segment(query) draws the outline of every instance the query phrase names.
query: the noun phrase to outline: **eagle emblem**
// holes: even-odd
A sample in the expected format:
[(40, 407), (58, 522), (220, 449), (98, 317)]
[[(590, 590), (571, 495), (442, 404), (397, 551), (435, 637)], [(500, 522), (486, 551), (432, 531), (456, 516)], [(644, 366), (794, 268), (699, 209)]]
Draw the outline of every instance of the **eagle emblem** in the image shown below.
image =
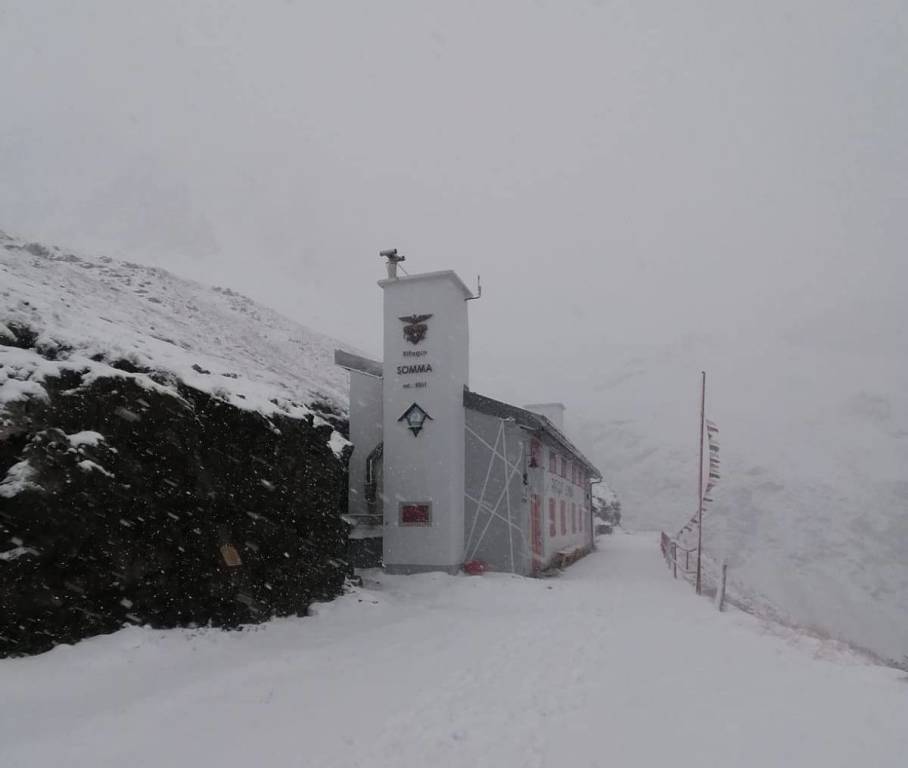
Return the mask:
[(414, 315), (398, 317), (404, 324), (403, 330), (404, 338), (409, 342), (415, 345), (420, 343), (426, 336), (428, 328), (426, 321), (432, 317), (432, 314), (426, 314), (422, 315), (412, 314)]

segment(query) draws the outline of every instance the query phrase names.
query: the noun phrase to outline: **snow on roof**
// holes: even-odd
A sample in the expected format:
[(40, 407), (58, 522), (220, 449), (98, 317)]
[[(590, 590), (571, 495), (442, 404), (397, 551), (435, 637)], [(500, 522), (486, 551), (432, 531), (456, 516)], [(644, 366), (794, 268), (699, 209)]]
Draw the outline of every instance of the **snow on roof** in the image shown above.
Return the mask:
[(463, 401), (465, 408), (503, 419), (513, 419), (519, 425), (535, 431), (542, 431), (549, 435), (575, 458), (586, 466), (595, 480), (601, 479), (601, 473), (552, 422), (543, 415), (487, 397), (465, 389)]
[[(88, 372), (88, 379), (103, 376), (135, 376), (144, 386), (159, 387), (140, 371), (167, 372), (191, 387), (219, 397), (242, 409), (301, 416), (311, 412), (307, 405), (322, 400), (343, 414), (347, 411), (346, 373), (334, 365), (334, 350), (343, 344), (307, 328), (231, 290), (203, 285), (178, 277), (162, 269), (105, 258), (94, 258), (19, 240), (0, 232), (0, 334), (9, 338), (13, 328), (26, 326), (38, 334), (35, 343), (45, 354), (0, 345), (0, 402), (41, 395), (40, 381), (69, 367)], [(110, 367), (115, 361), (125, 361), (139, 372), (134, 374)]]
[(423, 281), (437, 280), (441, 279), (450, 281), (468, 298), (474, 298), (473, 292), (453, 270), (443, 270), (402, 276), (391, 279), (385, 279), (378, 281), (378, 285), (384, 288), (402, 284)]

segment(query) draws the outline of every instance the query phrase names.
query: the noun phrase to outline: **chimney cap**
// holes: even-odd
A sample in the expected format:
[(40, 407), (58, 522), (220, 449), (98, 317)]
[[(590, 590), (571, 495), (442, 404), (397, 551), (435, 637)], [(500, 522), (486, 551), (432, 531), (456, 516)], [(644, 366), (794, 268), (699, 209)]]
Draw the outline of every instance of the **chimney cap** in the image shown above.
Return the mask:
[(391, 249), (386, 249), (379, 252), (380, 258), (384, 258), (390, 261), (399, 262), (404, 261), (406, 257), (398, 254), (398, 248), (393, 248)]

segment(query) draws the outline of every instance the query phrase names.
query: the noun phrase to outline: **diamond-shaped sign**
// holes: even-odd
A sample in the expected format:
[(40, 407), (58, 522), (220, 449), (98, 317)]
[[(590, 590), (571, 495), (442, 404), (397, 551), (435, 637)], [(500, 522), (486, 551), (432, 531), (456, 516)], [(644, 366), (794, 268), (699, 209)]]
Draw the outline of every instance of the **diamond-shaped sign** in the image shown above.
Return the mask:
[(431, 416), (417, 404), (413, 403), (397, 421), (406, 421), (408, 427), (414, 436), (418, 436), (424, 425), (427, 420), (432, 420)]

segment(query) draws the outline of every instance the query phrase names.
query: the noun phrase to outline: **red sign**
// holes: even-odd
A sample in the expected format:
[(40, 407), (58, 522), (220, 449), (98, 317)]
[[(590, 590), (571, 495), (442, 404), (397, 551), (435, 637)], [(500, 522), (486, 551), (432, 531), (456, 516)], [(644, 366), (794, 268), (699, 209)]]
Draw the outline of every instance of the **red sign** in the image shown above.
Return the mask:
[(431, 521), (430, 505), (426, 503), (420, 504), (402, 504), (400, 510), (400, 521), (402, 525), (429, 525)]

